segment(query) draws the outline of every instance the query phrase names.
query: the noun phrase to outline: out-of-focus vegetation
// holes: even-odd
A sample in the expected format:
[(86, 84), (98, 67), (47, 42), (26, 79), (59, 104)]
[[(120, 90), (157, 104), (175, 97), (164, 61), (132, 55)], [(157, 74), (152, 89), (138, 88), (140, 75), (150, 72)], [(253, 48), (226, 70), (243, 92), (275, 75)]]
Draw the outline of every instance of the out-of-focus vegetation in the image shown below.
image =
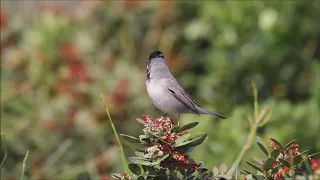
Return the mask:
[[(29, 151), (24, 177), (36, 179), (88, 178), (109, 177), (110, 172), (122, 172), (119, 150), (107, 119), (99, 93), (103, 93), (118, 131), (125, 134), (138, 135), (140, 128), (135, 119), (143, 114), (152, 114), (156, 117), (162, 114), (152, 106), (145, 89), (145, 62), (152, 51), (158, 49), (164, 52), (172, 72), (194, 99), (204, 106), (226, 115), (228, 119), (221, 122), (211, 116), (182, 115), (182, 123), (193, 121), (201, 121), (194, 131), (208, 133), (209, 139), (191, 155), (196, 160), (204, 160), (207, 167), (224, 162), (231, 165), (245, 141), (249, 128), (246, 118), (252, 106), (251, 83), (256, 83), (259, 93), (259, 102), (267, 105), (273, 109), (273, 115), (269, 123), (259, 130), (259, 134), (266, 142), (270, 136), (283, 142), (289, 139), (297, 139), (300, 146), (313, 152), (320, 151), (320, 22), (320, 1), (203, 1), (199, 2), (183, 1), (176, 2), (168, 1), (87, 1), (73, 2), (72, 8), (64, 8), (61, 3), (56, 6), (47, 6), (43, 1), (41, 6), (32, 9), (32, 14), (12, 8), (13, 1), (1, 1), (1, 161), (7, 155), (1, 171), (1, 179), (14, 179), (20, 177), (23, 159), (28, 149)], [(257, 148), (253, 148), (245, 155), (245, 161), (260, 153)], [(125, 148), (128, 154), (134, 153), (129, 148)]]

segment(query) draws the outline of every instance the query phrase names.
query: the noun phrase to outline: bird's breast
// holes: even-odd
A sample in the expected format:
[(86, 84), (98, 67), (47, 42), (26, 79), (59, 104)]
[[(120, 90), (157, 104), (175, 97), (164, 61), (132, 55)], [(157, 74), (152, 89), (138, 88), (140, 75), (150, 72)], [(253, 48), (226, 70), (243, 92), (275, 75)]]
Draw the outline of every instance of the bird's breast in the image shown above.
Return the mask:
[(164, 80), (166, 79), (161, 79), (156, 81), (154, 80), (146, 81), (147, 91), (154, 105), (160, 110), (168, 114), (179, 114), (185, 111), (186, 109), (185, 105), (178, 100), (173, 96), (172, 96), (168, 90), (168, 83)]

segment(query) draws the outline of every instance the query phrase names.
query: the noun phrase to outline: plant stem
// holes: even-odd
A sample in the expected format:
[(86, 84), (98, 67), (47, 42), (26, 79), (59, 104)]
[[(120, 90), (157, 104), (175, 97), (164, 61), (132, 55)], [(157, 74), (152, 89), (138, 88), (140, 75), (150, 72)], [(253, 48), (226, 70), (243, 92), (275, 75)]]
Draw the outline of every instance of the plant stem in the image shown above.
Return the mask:
[[(253, 140), (256, 135), (257, 129), (262, 118), (259, 118), (258, 111), (259, 111), (258, 106), (258, 95), (257, 90), (255, 84), (253, 84), (252, 87), (253, 87), (254, 103), (254, 118), (253, 122), (250, 118), (252, 117), (250, 116), (248, 116), (250, 124), (250, 132), (246, 140), (246, 142), (242, 149), (238, 155), (236, 160), (232, 166), (232, 167), (228, 172), (227, 174), (229, 175), (233, 175), (241, 162), (242, 159), (246, 151), (251, 147)], [(265, 113), (266, 109), (265, 109), (259, 114), (262, 115)]]
[(22, 169), (20, 180), (23, 180), (25, 169), (26, 160), (27, 160), (29, 153), (29, 151), (27, 151), (25, 156), (23, 160)]
[(105, 107), (105, 110), (108, 116), (108, 118), (112, 127), (114, 133), (118, 144), (120, 149), (122, 162), (123, 168), (126, 172), (130, 172), (130, 170), (129, 170), (127, 161), (125, 155), (122, 144), (121, 143), (117, 132), (111, 117), (105, 101), (103, 96), (100, 92), (100, 95)]
[(4, 156), (0, 166), (1, 169), (7, 157), (7, 150), (5, 138), (4, 134), (2, 132), (1, 136), (3, 139), (4, 154)]

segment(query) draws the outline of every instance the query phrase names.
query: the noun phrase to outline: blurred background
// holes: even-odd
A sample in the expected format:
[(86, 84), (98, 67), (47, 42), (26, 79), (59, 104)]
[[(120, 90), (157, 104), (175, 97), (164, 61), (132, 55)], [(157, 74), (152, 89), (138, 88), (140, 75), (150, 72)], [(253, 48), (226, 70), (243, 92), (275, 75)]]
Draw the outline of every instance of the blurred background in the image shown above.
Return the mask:
[[(119, 150), (100, 97), (100, 92), (104, 95), (118, 132), (136, 136), (141, 134), (142, 126), (134, 120), (145, 114), (157, 117), (163, 114), (152, 105), (145, 88), (146, 70), (146, 62), (152, 50), (160, 50), (164, 52), (172, 72), (194, 99), (205, 107), (225, 115), (229, 118), (223, 122), (212, 116), (182, 115), (182, 124), (193, 121), (201, 121), (193, 133), (207, 132), (209, 136), (208, 140), (190, 154), (197, 161), (204, 161), (207, 168), (224, 163), (232, 165), (245, 141), (249, 128), (247, 117), (253, 110), (252, 82), (258, 87), (260, 107), (267, 105), (274, 110), (270, 122), (259, 130), (259, 134), (267, 144), (270, 136), (283, 143), (297, 138), (302, 150), (308, 149), (312, 152), (320, 151), (320, 15), (320, 1), (211, 1), (194, 2), (190, 1), (93, 1), (89, 0), (75, 1), (40, 1), (36, 0), (18, 1), (1, 0), (1, 126), (1, 162), (7, 151), (7, 157), (1, 169), (1, 179), (15, 179), (20, 177), (23, 159), (28, 149), (29, 155), (26, 165), (25, 177), (35, 179), (99, 179), (110, 176), (110, 172), (122, 172)], [(252, 156), (262, 156), (257, 146), (253, 146), (243, 160), (251, 160)], [(126, 144), (125, 149), (127, 157), (133, 155), (133, 150)]]

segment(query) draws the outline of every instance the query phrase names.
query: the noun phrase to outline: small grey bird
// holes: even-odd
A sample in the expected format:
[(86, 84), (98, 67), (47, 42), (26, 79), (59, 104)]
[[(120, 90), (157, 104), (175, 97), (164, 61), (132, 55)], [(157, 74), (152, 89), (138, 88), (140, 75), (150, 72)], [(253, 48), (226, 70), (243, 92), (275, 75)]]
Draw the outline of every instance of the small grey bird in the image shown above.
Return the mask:
[(146, 85), (147, 91), (153, 103), (158, 109), (171, 116), (175, 120), (179, 122), (180, 114), (184, 113), (201, 114), (210, 114), (226, 120), (226, 117), (222, 115), (204, 108), (202, 107), (193, 100), (189, 94), (185, 92), (185, 91), (178, 82), (169, 71), (165, 57), (161, 51), (155, 51), (151, 53), (151, 54), (147, 62), (147, 76)]

